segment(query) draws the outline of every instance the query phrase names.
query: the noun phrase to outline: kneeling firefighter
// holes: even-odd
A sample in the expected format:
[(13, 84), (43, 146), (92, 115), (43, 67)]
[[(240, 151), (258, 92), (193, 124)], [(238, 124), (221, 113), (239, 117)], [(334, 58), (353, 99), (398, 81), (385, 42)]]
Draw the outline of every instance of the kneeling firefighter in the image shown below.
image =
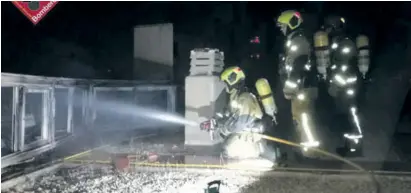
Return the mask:
[[(358, 100), (362, 85), (362, 77), (366, 76), (369, 66), (369, 47), (367, 36), (361, 35), (357, 37), (355, 41), (346, 34), (346, 22), (344, 18), (333, 15), (325, 18), (324, 25), (325, 31), (320, 31), (315, 34), (314, 39), (318, 66), (323, 66), (323, 72), (327, 74), (328, 90), (329, 95), (333, 98), (339, 114), (348, 119), (349, 123), (342, 136), (345, 140), (345, 148), (346, 152), (351, 152), (355, 154), (361, 153), (362, 131), (362, 124), (358, 115)], [(329, 47), (328, 39), (332, 39)]]
[(280, 69), (286, 74), (282, 76), (283, 86), (283, 90), (285, 98), (291, 100), (291, 109), (294, 122), (296, 137), (298, 142), (305, 147), (302, 152), (306, 156), (311, 156), (307, 150), (311, 147), (318, 147), (320, 143), (318, 140), (317, 133), (315, 129), (314, 112), (315, 112), (314, 103), (318, 94), (318, 81), (316, 69), (311, 67), (311, 45), (308, 40), (301, 25), (303, 21), (301, 14), (298, 12), (293, 10), (289, 10), (281, 13), (281, 14), (277, 19), (277, 25), (285, 37), (284, 53), (280, 63)]
[(271, 93), (271, 89), (267, 80), (262, 78), (256, 81), (256, 88), (259, 94), (260, 102), (255, 95), (248, 91), (245, 85), (245, 73), (238, 67), (229, 67), (223, 71), (220, 77), (222, 81), (226, 84), (226, 91), (229, 95), (228, 103), (223, 113), (218, 113), (210, 120), (201, 123), (200, 128), (218, 135), (223, 139), (223, 157), (238, 160), (251, 159), (268, 160), (271, 166), (277, 165), (279, 153), (277, 148), (268, 144), (266, 140), (255, 134), (263, 134), (268, 130), (272, 130), (275, 124), (275, 118), (277, 110), (274, 99)]

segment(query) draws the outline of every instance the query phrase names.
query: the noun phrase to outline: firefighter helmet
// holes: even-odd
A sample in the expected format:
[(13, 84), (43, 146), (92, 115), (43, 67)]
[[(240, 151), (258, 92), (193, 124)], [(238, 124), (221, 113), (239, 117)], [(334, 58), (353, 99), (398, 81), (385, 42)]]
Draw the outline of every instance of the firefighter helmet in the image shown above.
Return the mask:
[(220, 78), (226, 85), (226, 91), (230, 93), (232, 93), (236, 88), (237, 90), (240, 88), (237, 88), (243, 84), (245, 79), (245, 75), (241, 68), (235, 66), (233, 67), (229, 67), (224, 70), (221, 74)]
[(333, 32), (340, 32), (344, 30), (345, 28), (346, 22), (344, 18), (339, 16), (335, 16), (333, 15), (325, 18), (324, 25), (325, 28), (328, 33)]
[(277, 25), (283, 33), (285, 36), (290, 31), (292, 31), (299, 27), (302, 24), (303, 20), (300, 13), (298, 11), (292, 10), (288, 10), (283, 12), (282, 12), (278, 18), (277, 19)]

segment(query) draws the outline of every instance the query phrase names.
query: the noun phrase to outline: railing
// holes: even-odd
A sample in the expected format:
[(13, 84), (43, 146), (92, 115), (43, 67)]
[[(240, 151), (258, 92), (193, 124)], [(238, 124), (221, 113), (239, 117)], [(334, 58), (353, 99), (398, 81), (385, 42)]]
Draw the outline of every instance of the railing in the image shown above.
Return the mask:
[(113, 130), (129, 130), (138, 127), (145, 127), (156, 126), (142, 121), (137, 125), (135, 121), (131, 122), (124, 121), (122, 116), (113, 116), (102, 110), (96, 109), (99, 100), (108, 98), (127, 103), (160, 108), (169, 112), (175, 112), (175, 87), (165, 81), (153, 82), (106, 80), (93, 80), (61, 78), (1, 73), (1, 87), (2, 117), (1, 122), (2, 159), (1, 163), (2, 168), (16, 164), (52, 149), (75, 134), (85, 130), (96, 130), (100, 131)]

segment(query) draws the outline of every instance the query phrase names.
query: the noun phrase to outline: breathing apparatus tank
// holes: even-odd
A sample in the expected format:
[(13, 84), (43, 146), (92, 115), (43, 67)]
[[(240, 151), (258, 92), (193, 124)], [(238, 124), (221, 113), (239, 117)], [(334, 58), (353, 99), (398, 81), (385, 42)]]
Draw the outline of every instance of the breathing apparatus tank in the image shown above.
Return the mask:
[(317, 71), (324, 77), (322, 78), (326, 78), (327, 73), (327, 69), (330, 65), (330, 56), (329, 43), (328, 34), (323, 31), (319, 31), (314, 34), (314, 46), (317, 64)]
[(261, 78), (256, 81), (255, 86), (262, 104), (264, 109), (265, 113), (275, 119), (275, 114), (277, 113), (277, 109), (270, 85), (268, 81), (264, 78)]
[(359, 35), (356, 40), (356, 44), (358, 51), (358, 68), (363, 77), (363, 79), (369, 70), (370, 59), (369, 58), (369, 40), (367, 36), (363, 35)]

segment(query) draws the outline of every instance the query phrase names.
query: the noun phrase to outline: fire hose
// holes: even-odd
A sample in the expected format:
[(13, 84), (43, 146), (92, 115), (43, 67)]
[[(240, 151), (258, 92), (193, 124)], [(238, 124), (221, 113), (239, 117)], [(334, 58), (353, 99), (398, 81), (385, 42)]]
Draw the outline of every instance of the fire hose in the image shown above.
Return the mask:
[[(343, 162), (366, 174), (370, 177), (376, 188), (376, 193), (379, 193), (380, 188), (379, 184), (375, 178), (374, 174), (370, 171), (365, 170), (364, 168), (357, 164), (349, 160), (337, 155), (318, 148), (311, 147), (307, 150), (310, 151), (314, 151), (325, 155)], [(275, 142), (281, 143), (287, 145), (301, 148), (305, 148), (305, 146), (296, 143), (283, 139), (270, 136), (262, 134), (257, 134), (253, 134), (256, 135), (264, 139)], [(251, 133), (249, 132), (241, 132), (244, 133)]]

